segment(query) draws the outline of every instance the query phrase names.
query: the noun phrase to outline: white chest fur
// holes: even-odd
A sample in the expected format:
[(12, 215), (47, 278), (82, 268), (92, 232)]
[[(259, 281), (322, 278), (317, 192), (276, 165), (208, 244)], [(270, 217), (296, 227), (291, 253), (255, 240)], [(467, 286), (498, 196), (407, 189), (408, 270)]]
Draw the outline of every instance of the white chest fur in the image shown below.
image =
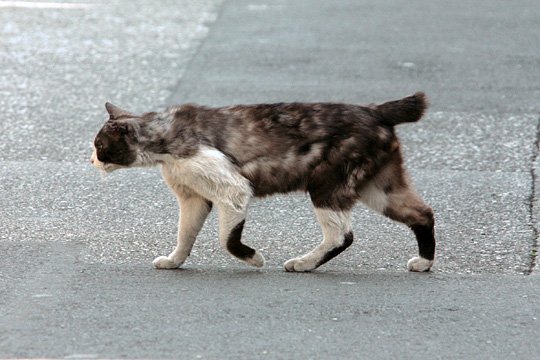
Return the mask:
[(248, 180), (240, 174), (236, 168), (224, 154), (215, 148), (201, 146), (198, 153), (190, 158), (180, 159), (169, 157), (165, 160), (162, 166), (162, 173), (165, 180), (170, 187), (176, 192), (183, 192), (191, 190), (208, 199), (213, 202), (225, 204), (231, 206), (236, 209), (244, 208), (252, 196), (252, 191)]

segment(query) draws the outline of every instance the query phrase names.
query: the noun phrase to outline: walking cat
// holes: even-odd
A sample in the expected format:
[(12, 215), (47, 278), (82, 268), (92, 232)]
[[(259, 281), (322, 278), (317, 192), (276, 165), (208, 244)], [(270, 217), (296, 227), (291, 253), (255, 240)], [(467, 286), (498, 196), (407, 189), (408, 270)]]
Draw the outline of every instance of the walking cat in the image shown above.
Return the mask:
[(109, 172), (122, 168), (160, 165), (163, 177), (178, 199), (180, 209), (177, 245), (171, 254), (154, 259), (153, 264), (158, 269), (178, 268), (184, 263), (206, 218), (214, 205), (218, 210), (220, 244), (236, 257), (253, 266), (261, 267), (264, 263), (264, 255), (241, 242), (241, 236), (249, 203), (252, 198), (294, 191), (308, 192), (315, 209), (315, 214), (322, 228), (323, 240), (317, 247), (305, 255), (287, 260), (284, 265), (286, 271), (305, 272), (313, 270), (343, 252), (353, 241), (350, 219), (353, 206), (358, 201), (394, 220), (409, 225), (418, 241), (419, 255), (408, 261), (407, 266), (410, 271), (429, 271), (434, 261), (435, 245), (433, 212), (414, 191), (404, 167), (399, 143), (393, 127), (399, 124), (419, 121), (428, 105), (425, 95), (419, 92), (411, 96), (379, 105), (364, 106), (336, 103), (288, 103), (241, 105), (213, 108), (190, 104), (169, 108), (162, 112), (150, 112), (138, 116), (107, 103), (106, 108), (110, 117), (95, 138), (91, 162), (98, 169)]

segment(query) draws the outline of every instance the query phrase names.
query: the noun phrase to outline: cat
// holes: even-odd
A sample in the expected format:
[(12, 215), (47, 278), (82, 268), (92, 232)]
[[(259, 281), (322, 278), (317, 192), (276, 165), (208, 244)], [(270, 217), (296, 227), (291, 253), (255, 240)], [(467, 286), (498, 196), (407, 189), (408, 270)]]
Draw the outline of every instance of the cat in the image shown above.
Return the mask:
[(432, 209), (416, 194), (404, 167), (400, 144), (393, 128), (398, 124), (419, 121), (428, 106), (425, 93), (419, 92), (411, 96), (377, 105), (364, 106), (338, 103), (286, 103), (241, 105), (213, 108), (188, 103), (159, 112), (149, 112), (138, 116), (111, 104), (105, 104), (110, 117), (96, 135), (91, 162), (97, 169), (108, 173), (121, 168), (160, 165), (163, 178), (177, 198), (180, 207), (177, 245), (169, 255), (157, 257), (152, 264), (159, 269), (179, 268), (189, 256), (196, 237), (213, 206), (217, 207), (219, 222), (219, 238), (221, 245), (236, 257), (253, 266), (260, 267), (265, 263), (264, 255), (241, 242), (241, 236), (251, 198), (302, 190), (309, 194), (323, 233), (323, 242), (306, 254), (284, 262), (284, 270), (292, 272), (310, 272), (342, 252), (354, 242), (350, 219), (353, 206), (359, 201), (391, 219), (409, 225), (416, 237), (420, 254), (407, 262), (409, 271), (431, 271), (435, 253), (434, 216)]

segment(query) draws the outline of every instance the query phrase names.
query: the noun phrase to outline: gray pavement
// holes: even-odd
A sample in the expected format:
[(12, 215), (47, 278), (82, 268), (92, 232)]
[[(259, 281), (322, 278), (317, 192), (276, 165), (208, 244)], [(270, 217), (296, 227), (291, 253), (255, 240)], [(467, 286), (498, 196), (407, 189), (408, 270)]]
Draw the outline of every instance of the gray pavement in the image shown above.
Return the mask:
[[(503, 1), (375, 1), (207, 1), (81, 3), (80, 8), (24, 8), (0, 5), (0, 222), (0, 358), (27, 357), (80, 358), (266, 358), (273, 359), (386, 358), (527, 359), (539, 357), (540, 280), (536, 258), (540, 223), (536, 191), (540, 189), (538, 147), (540, 78), (539, 63), (540, 6), (534, 1), (522, 1), (518, 7)], [(253, 203), (245, 230), (245, 240), (264, 253), (268, 265), (262, 270), (245, 267), (219, 248), (215, 215), (208, 220), (183, 271), (158, 271), (151, 268), (152, 258), (169, 253), (175, 242), (177, 205), (155, 169), (119, 171), (103, 178), (88, 165), (92, 137), (105, 119), (103, 103), (110, 100), (138, 112), (158, 109), (168, 104), (192, 101), (210, 105), (279, 101), (335, 101), (370, 103), (402, 97), (419, 90), (426, 91), (432, 103), (428, 115), (419, 123), (398, 128), (416, 187), (437, 213), (438, 260), (432, 274), (407, 274), (404, 264), (417, 250), (409, 231), (358, 206), (354, 218), (355, 244), (343, 254), (311, 274), (284, 274), (281, 263), (312, 248), (320, 239), (320, 232), (306, 195), (279, 196)]]

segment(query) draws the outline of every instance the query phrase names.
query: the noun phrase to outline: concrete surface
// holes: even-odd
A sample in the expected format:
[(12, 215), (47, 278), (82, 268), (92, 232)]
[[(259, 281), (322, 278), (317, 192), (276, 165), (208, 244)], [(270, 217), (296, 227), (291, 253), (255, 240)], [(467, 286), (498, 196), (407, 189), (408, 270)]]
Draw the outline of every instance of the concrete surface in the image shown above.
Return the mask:
[[(538, 355), (539, 281), (537, 263), (539, 216), (536, 193), (539, 186), (538, 134), (540, 82), (538, 42), (540, 7), (535, 1), (522, 1), (518, 7), (503, 1), (450, 2), (436, 1), (205, 1), (81, 3), (76, 8), (20, 8), (16, 2), (0, 2), (0, 250), (0, 358), (266, 358), (270, 359), (387, 358), (531, 359)], [(219, 248), (215, 215), (206, 224), (183, 271), (158, 271), (151, 268), (152, 258), (170, 252), (175, 240), (177, 207), (156, 170), (128, 170), (102, 178), (88, 163), (93, 135), (106, 118), (103, 103), (110, 100), (139, 113), (188, 100), (210, 105), (279, 101), (336, 101), (368, 103), (398, 98), (421, 89), (431, 98), (431, 110), (420, 123), (399, 127), (410, 171), (418, 190), (435, 209), (437, 218), (438, 258), (432, 274), (408, 274), (404, 264), (416, 251), (416, 243), (408, 230), (359, 207), (355, 209), (355, 243), (345, 253), (311, 274), (284, 274), (281, 263), (312, 248), (320, 239), (320, 231), (305, 195), (281, 196), (253, 203), (246, 226), (244, 239), (265, 254), (268, 266), (261, 270), (245, 267)]]

